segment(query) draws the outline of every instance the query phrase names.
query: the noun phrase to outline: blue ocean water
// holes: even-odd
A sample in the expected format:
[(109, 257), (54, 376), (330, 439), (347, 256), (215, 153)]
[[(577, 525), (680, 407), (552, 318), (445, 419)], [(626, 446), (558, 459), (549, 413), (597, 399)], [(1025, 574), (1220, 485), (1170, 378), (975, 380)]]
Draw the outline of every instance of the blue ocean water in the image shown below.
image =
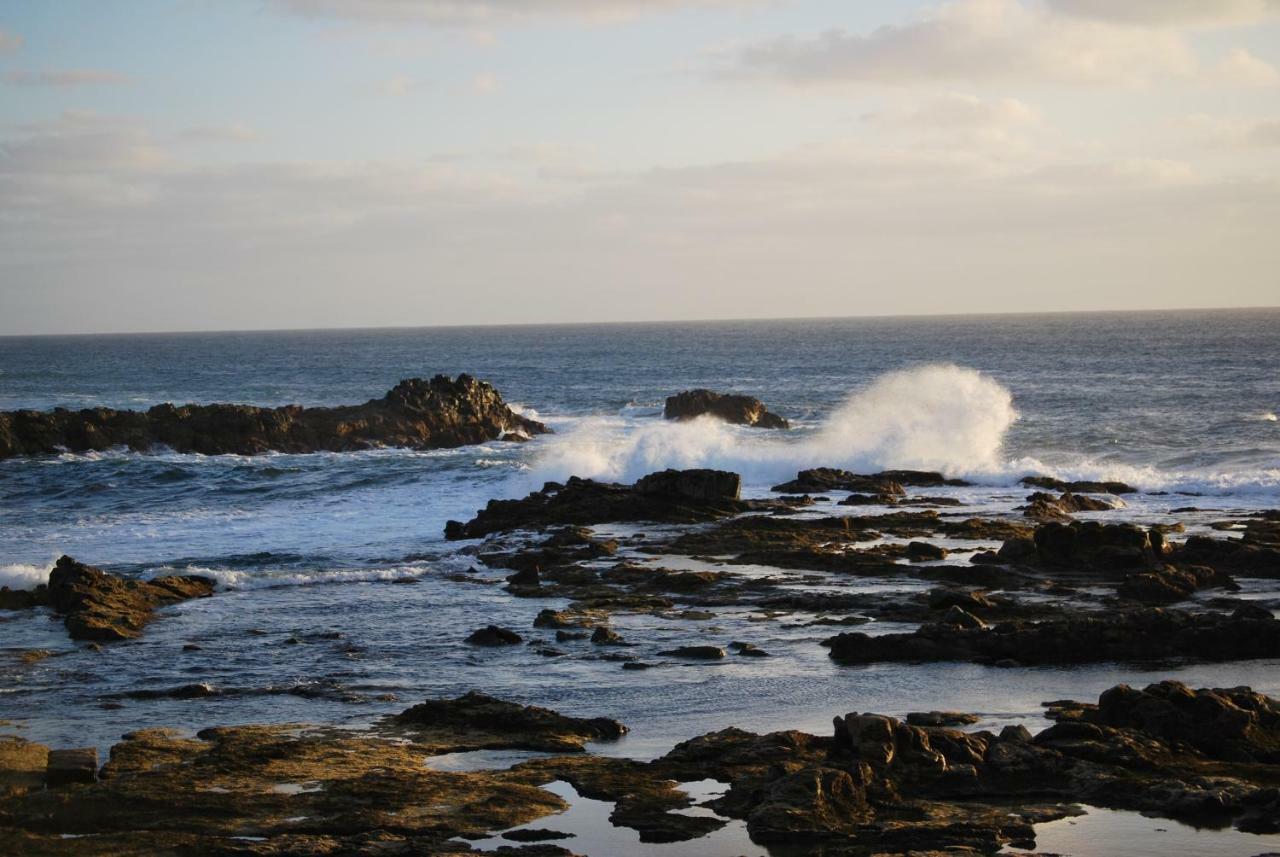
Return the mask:
[[(901, 713), (925, 706), (979, 711), (985, 728), (1014, 722), (1041, 723), (1040, 700), (1089, 697), (1114, 684), (1177, 677), (1194, 684), (1245, 684), (1280, 694), (1278, 664), (993, 670), (968, 664), (840, 668), (817, 643), (825, 633), (800, 621), (752, 622), (747, 610), (725, 609), (706, 625), (649, 616), (614, 617), (642, 658), (679, 643), (754, 639), (775, 658), (633, 673), (591, 657), (544, 659), (525, 647), (478, 653), (458, 643), (472, 628), (492, 621), (527, 630), (546, 600), (511, 599), (497, 570), (461, 584), (447, 576), (476, 564), (441, 536), (445, 520), (467, 518), (491, 497), (520, 495), (548, 479), (577, 475), (626, 480), (665, 466), (716, 466), (743, 472), (747, 493), (758, 495), (804, 466), (929, 467), (969, 478), (975, 487), (949, 490), (977, 509), (1007, 512), (1024, 499), (1016, 479), (1031, 472), (1132, 481), (1148, 493), (1129, 497), (1126, 520), (1173, 521), (1169, 510), (1194, 504), (1209, 511), (1177, 519), (1204, 528), (1224, 511), (1280, 507), (1280, 309), (1237, 311), (109, 336), (0, 338), (0, 409), (104, 406), (141, 409), (161, 401), (338, 404), (378, 397), (402, 378), (467, 372), (493, 383), (510, 402), (557, 432), (524, 445), (498, 442), (454, 450), (239, 457), (113, 452), (0, 461), (0, 584), (32, 585), (61, 553), (129, 575), (193, 571), (215, 576), (223, 590), (214, 598), (180, 605), (139, 639), (95, 653), (71, 645), (57, 620), (43, 612), (0, 616), (0, 686), (0, 716), (39, 740), (107, 747), (125, 731), (147, 725), (192, 726), (269, 720), (361, 723), (420, 698), (477, 689), (571, 711), (619, 716), (633, 731), (612, 753), (661, 754), (675, 742), (723, 726), (827, 729), (831, 716), (853, 710)], [(789, 433), (661, 420), (663, 398), (691, 386), (751, 393), (794, 422)], [(219, 693), (198, 699), (136, 695), (203, 681)], [(909, 591), (921, 581), (858, 581), (841, 585)], [(57, 653), (35, 665), (16, 665), (17, 653), (36, 647)], [(1249, 583), (1246, 597), (1276, 595)]]

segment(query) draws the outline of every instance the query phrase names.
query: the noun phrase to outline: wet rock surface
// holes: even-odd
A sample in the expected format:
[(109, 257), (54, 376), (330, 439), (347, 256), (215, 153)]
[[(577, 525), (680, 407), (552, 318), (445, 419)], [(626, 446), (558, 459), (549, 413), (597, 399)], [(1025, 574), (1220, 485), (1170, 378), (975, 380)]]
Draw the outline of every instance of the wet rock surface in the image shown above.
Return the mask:
[(396, 447), (419, 449), (449, 448), (499, 439), (506, 433), (525, 438), (548, 431), (544, 425), (513, 413), (493, 386), (464, 374), (452, 379), (446, 376), (403, 380), (383, 397), (360, 405), (306, 408), (294, 405), (271, 408), (237, 404), (182, 405), (162, 404), (143, 412), (106, 409), (0, 412), (0, 459), (17, 456), (106, 450), (120, 445), (139, 452), (164, 447), (178, 452), (251, 455), (271, 451), (298, 453)]
[[(424, 729), (422, 740), (312, 727), (247, 726), (207, 729), (190, 738), (164, 729), (141, 729), (114, 746), (97, 782), (45, 785), (39, 761), (44, 748), (11, 739), (0, 750), (0, 844), (14, 854), (169, 854), (475, 854), (464, 840), (498, 836), (511, 841), (542, 841), (558, 835), (535, 825), (567, 805), (542, 785), (565, 780), (582, 796), (612, 804), (609, 823), (634, 830), (643, 842), (691, 842), (736, 818), (755, 842), (848, 855), (936, 851), (993, 853), (1008, 845), (1035, 847), (1034, 824), (1079, 813), (1076, 804), (1131, 810), (1206, 826), (1266, 832), (1280, 828), (1280, 703), (1244, 688), (1195, 690), (1173, 681), (1139, 690), (1118, 684), (1093, 703), (1053, 702), (1054, 725), (1034, 735), (1022, 727), (970, 732), (856, 711), (835, 717), (827, 736), (791, 731), (757, 734), (730, 727), (683, 742), (652, 762), (581, 754), (536, 758), (503, 770), (454, 772), (431, 769), (430, 756), (474, 747), (477, 728), (536, 734), (577, 730), (578, 737), (616, 737), (617, 730), (581, 726), (598, 723), (474, 694), (419, 705), (398, 717)], [(678, 784), (711, 778), (727, 785), (725, 792), (705, 805), (712, 813), (689, 814), (693, 800)], [(956, 712), (932, 712), (929, 722), (964, 719)]]
[(705, 389), (695, 389), (681, 392), (666, 398), (663, 415), (665, 419), (682, 421), (704, 416), (710, 416), (728, 423), (762, 428), (785, 429), (790, 427), (786, 419), (770, 412), (760, 399), (745, 395), (720, 393)]
[(108, 642), (137, 638), (156, 609), (193, 598), (207, 597), (213, 593), (215, 583), (210, 578), (196, 575), (158, 577), (149, 581), (123, 578), (79, 562), (67, 556), (61, 556), (50, 573), (48, 584), (23, 593), (26, 597), (0, 606), (9, 609), (48, 606), (64, 617), (64, 623), (71, 638), (77, 640)]

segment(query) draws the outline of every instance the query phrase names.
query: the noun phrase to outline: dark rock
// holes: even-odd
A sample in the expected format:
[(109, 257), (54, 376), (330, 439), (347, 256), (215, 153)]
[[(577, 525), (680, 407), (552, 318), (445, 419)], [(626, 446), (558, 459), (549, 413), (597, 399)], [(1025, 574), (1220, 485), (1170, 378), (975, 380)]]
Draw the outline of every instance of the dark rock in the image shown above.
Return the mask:
[(1261, 542), (1248, 542), (1240, 540), (1217, 539), (1205, 536), (1192, 536), (1172, 555), (1178, 562), (1207, 566), (1222, 572), (1244, 576), (1280, 579), (1280, 549)]
[(521, 636), (513, 631), (494, 625), (490, 625), (475, 631), (466, 638), (465, 642), (473, 645), (489, 647), (516, 645), (523, 641)]
[(1167, 604), (1185, 600), (1201, 589), (1218, 588), (1235, 589), (1239, 588), (1229, 576), (1203, 566), (1187, 566), (1177, 567), (1168, 566), (1126, 576), (1117, 589), (1117, 594), (1124, 598), (1149, 604)]
[(1132, 493), (1137, 493), (1137, 489), (1125, 483), (1117, 481), (1065, 481), (1046, 476), (1030, 476), (1022, 479), (1021, 484), (1031, 487), (1075, 493), (1107, 493), (1116, 495)]
[(1034, 538), (1037, 560), (1043, 565), (1088, 568), (1109, 571), (1144, 569), (1153, 565), (1163, 549), (1163, 537), (1158, 533), (1130, 524), (1107, 524), (1091, 521), (1066, 524), (1051, 522), (1037, 526)]
[(693, 523), (727, 517), (756, 508), (773, 508), (768, 501), (746, 501), (738, 499), (740, 480), (737, 474), (711, 470), (669, 471), (647, 475), (633, 486), (602, 483), (573, 477), (563, 485), (552, 483), (520, 500), (492, 500), (468, 523), (451, 522), (445, 527), (448, 539), (476, 538), (498, 532), (529, 528), (535, 529), (564, 524), (583, 525), (622, 521), (633, 522)]
[(57, 612), (64, 615), (64, 621), (72, 640), (114, 641), (138, 637), (155, 609), (192, 598), (212, 595), (214, 583), (211, 579), (199, 576), (166, 576), (147, 581), (121, 578), (63, 555), (50, 574), (48, 589), (48, 603)]
[(759, 801), (747, 817), (747, 828), (752, 841), (764, 843), (787, 843), (854, 834), (860, 826), (875, 817), (867, 798), (868, 775), (858, 768), (854, 774), (832, 768), (808, 768), (778, 777), (762, 790)]
[(1246, 619), (1213, 614), (1192, 614), (1170, 609), (1152, 608), (1113, 615), (1082, 614), (1036, 622), (1015, 621), (987, 629), (958, 627), (941, 623), (922, 626), (917, 632), (874, 636), (850, 631), (824, 641), (833, 659), (843, 663), (954, 661), (996, 663), (1005, 659), (1021, 665), (1148, 661), (1175, 659), (1215, 662), (1280, 656), (1280, 621), (1273, 619)]
[(538, 842), (560, 840), (573, 838), (575, 834), (546, 829), (518, 829), (503, 833), (502, 838), (512, 841), (523, 842)]
[(840, 490), (873, 495), (904, 496), (906, 492), (901, 483), (880, 474), (866, 475), (856, 474), (843, 470), (824, 467), (800, 471), (795, 480), (773, 486), (772, 491), (786, 493), (821, 493), (834, 490)]
[(679, 393), (666, 399), (663, 418), (670, 420), (688, 420), (707, 414), (729, 423), (763, 428), (784, 429), (790, 427), (785, 419), (770, 412), (761, 400), (745, 395), (723, 394), (704, 389), (696, 389)]
[(50, 788), (68, 784), (96, 782), (98, 774), (98, 756), (96, 748), (53, 750), (48, 751), (46, 774), (45, 781)]
[(379, 447), (448, 448), (494, 440), (508, 432), (528, 435), (546, 433), (546, 426), (513, 413), (492, 386), (464, 374), (453, 380), (440, 374), (429, 381), (414, 379), (402, 381), (382, 398), (353, 406), (305, 408), (295, 405), (272, 408), (229, 404), (193, 405), (160, 404), (145, 412), (119, 411), (103, 408), (72, 411), (60, 408), (50, 412), (14, 411), (0, 413), (0, 458), (108, 449), (119, 445), (143, 452), (161, 446), (185, 453), (250, 455), (271, 451), (294, 453), (359, 450)]
[(996, 603), (983, 593), (975, 590), (948, 589), (931, 589), (927, 597), (927, 605), (930, 610), (946, 610), (953, 607), (958, 607), (971, 612), (977, 610), (987, 610), (996, 608)]
[(601, 717), (593, 718), (571, 717), (549, 709), (510, 702), (473, 691), (453, 700), (430, 700), (412, 707), (391, 719), (396, 725), (430, 733), (442, 731), (459, 736), (460, 743), (477, 748), (520, 748), (557, 752), (581, 750), (586, 741), (614, 740), (627, 733), (627, 728), (616, 720)]
[(591, 636), (591, 642), (597, 645), (601, 645), (620, 646), (627, 645), (622, 636), (615, 631), (604, 626), (597, 626)]
[(936, 561), (945, 559), (949, 552), (944, 548), (927, 542), (913, 541), (906, 546), (906, 556), (913, 562)]
[(660, 655), (687, 659), (708, 660), (716, 660), (726, 658), (726, 653), (724, 649), (716, 646), (706, 645), (695, 645), (691, 646), (683, 646), (660, 652)]
[(970, 725), (979, 722), (980, 718), (976, 715), (964, 712), (948, 711), (931, 711), (929, 712), (911, 712), (906, 715), (906, 721), (909, 725), (921, 727), (948, 727)]

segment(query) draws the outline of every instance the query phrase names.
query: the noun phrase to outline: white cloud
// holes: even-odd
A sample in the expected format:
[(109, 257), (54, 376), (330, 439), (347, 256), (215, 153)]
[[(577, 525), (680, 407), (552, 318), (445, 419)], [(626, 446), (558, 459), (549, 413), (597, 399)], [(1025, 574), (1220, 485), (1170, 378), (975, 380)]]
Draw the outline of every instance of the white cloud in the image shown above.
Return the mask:
[(382, 94), (393, 97), (402, 97), (410, 94), (419, 86), (414, 78), (404, 74), (397, 74), (385, 80), (379, 85), (379, 89)]
[(988, 81), (1047, 81), (1072, 84), (1113, 85), (1144, 84), (1164, 78), (1191, 78), (1200, 71), (1196, 56), (1180, 33), (1160, 28), (1130, 26), (1057, 14), (1043, 7), (1012, 0), (955, 0), (930, 7), (908, 23), (884, 26), (864, 35), (835, 30), (810, 39), (787, 37), (751, 45), (738, 55), (737, 72), (764, 74), (797, 84), (863, 81), (897, 84), (939, 80)]
[(481, 73), (474, 76), (470, 83), (471, 90), (477, 94), (486, 95), (496, 92), (499, 87), (499, 80), (493, 73)]
[(1280, 0), (1046, 0), (1052, 9), (1068, 14), (1123, 23), (1164, 26), (1207, 25), (1249, 23), (1280, 14)]
[(7, 73), (4, 77), (5, 82), (14, 85), (29, 86), (68, 87), (90, 85), (111, 85), (127, 83), (130, 79), (125, 75), (114, 71), (94, 69), (69, 69), (65, 70), (27, 71), (21, 70)]
[(19, 35), (10, 32), (0, 27), (0, 54), (14, 52), (20, 49), (23, 44), (23, 38)]
[(263, 0), (267, 4), (288, 13), (327, 18), (377, 20), (393, 22), (412, 22), (444, 26), (474, 26), (497, 25), (544, 17), (565, 17), (604, 22), (623, 20), (641, 15), (684, 8), (708, 8), (757, 5), (767, 0)]
[(1223, 83), (1248, 86), (1271, 86), (1280, 83), (1280, 72), (1272, 65), (1241, 48), (1237, 48), (1229, 52), (1218, 64), (1215, 69), (1215, 77)]
[(255, 128), (239, 123), (232, 123), (220, 125), (204, 125), (188, 127), (180, 133), (184, 139), (196, 142), (250, 142), (259, 139), (259, 135)]
[(1194, 114), (1185, 118), (1184, 122), (1185, 126), (1204, 135), (1207, 141), (1221, 145), (1256, 147), (1280, 147), (1280, 119), (1246, 120), (1215, 117), (1205, 114)]

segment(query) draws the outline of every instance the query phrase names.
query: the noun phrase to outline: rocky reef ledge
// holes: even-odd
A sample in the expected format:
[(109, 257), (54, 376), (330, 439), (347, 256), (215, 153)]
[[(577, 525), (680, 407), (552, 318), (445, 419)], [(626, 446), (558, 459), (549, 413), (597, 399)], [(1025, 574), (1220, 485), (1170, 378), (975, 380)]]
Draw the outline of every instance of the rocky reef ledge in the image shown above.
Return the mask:
[(147, 581), (123, 578), (84, 564), (64, 555), (57, 560), (47, 583), (30, 590), (12, 590), (0, 587), (0, 609), (19, 609), (48, 606), (63, 616), (70, 638), (78, 640), (110, 642), (138, 637), (156, 609), (190, 599), (211, 596), (215, 585), (213, 579), (197, 575), (169, 575)]
[(139, 452), (165, 447), (184, 453), (252, 455), (272, 451), (289, 453), (340, 452), (386, 447), (421, 449), (450, 448), (503, 438), (524, 439), (550, 431), (544, 425), (513, 412), (493, 386), (463, 373), (454, 379), (439, 374), (430, 380), (410, 379), (402, 381), (381, 398), (358, 405), (331, 407), (280, 406), (274, 408), (240, 404), (159, 404), (144, 412), (98, 408), (75, 411), (61, 408), (46, 412), (30, 410), (0, 412), (0, 458), (73, 452), (101, 451), (122, 446)]
[[(478, 694), (423, 703), (364, 732), (301, 726), (242, 726), (205, 729), (192, 738), (160, 728), (126, 734), (99, 772), (93, 751), (55, 750), (17, 738), (0, 739), (0, 852), (35, 855), (177, 854), (256, 855), (330, 854), (369, 855), (447, 854), (572, 855), (573, 835), (556, 834), (566, 845), (505, 846), (487, 853), (465, 842), (499, 835), (511, 842), (549, 837), (526, 826), (568, 808), (565, 799), (540, 787), (566, 781), (581, 795), (613, 804), (609, 823), (638, 832), (642, 843), (691, 842), (736, 820), (753, 841), (848, 857), (907, 852), (994, 854), (1007, 845), (1034, 848), (1035, 824), (1081, 813), (1079, 803), (1255, 833), (1279, 831), (1280, 704), (1247, 688), (1196, 690), (1168, 680), (1140, 690), (1118, 684), (1093, 703), (1045, 702), (1054, 725), (1034, 735), (1020, 725), (994, 732), (914, 725), (889, 716), (855, 712), (836, 717), (827, 736), (788, 730), (761, 735), (730, 727), (692, 739), (651, 762), (582, 753), (584, 742), (617, 738), (626, 730), (614, 720), (571, 717)], [(538, 757), (506, 768), (462, 772), (434, 769), (430, 757), (479, 747), (531, 749), (570, 754)], [(689, 814), (694, 801), (679, 784), (711, 778), (729, 785), (724, 794)]]

